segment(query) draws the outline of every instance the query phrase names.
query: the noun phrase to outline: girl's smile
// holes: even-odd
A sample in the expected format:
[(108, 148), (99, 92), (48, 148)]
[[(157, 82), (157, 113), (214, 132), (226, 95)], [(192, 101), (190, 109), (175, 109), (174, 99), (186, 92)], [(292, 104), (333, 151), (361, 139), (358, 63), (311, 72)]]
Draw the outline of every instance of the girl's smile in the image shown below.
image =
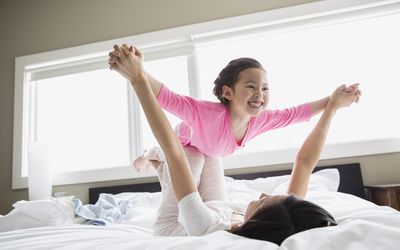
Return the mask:
[(267, 108), (268, 103), (269, 99), (269, 87), (266, 76), (266, 72), (264, 70), (257, 68), (249, 68), (244, 70), (239, 73), (239, 79), (232, 88), (224, 86), (224, 97), (229, 100), (229, 107), (232, 114), (237, 114), (243, 117), (257, 116), (263, 111)]

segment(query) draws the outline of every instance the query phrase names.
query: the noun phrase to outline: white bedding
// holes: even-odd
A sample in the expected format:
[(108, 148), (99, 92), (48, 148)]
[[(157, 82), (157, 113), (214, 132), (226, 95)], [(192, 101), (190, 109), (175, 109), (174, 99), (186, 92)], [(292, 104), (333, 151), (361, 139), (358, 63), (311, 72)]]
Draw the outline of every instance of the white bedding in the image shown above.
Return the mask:
[[(160, 194), (142, 193), (138, 194), (124, 193), (116, 195), (118, 198), (130, 200), (133, 205), (129, 212), (119, 223), (115, 223), (110, 226), (96, 226), (69, 224), (45, 226), (4, 232), (0, 233), (0, 249), (141, 249), (264, 249), (288, 249), (292, 250), (327, 249), (375, 249), (396, 250), (400, 249), (400, 213), (388, 207), (381, 207), (354, 196), (333, 191), (337, 187), (334, 173), (330, 172), (313, 178), (306, 198), (322, 206), (332, 213), (339, 225), (333, 227), (319, 228), (295, 234), (284, 241), (281, 246), (268, 242), (249, 239), (234, 235), (224, 231), (220, 231), (201, 237), (153, 237), (150, 228), (160, 200)], [(268, 178), (250, 181), (227, 180), (228, 195), (231, 199), (244, 204), (250, 199), (257, 197), (261, 191), (278, 192), (284, 188), (287, 178), (279, 177), (275, 179)], [(326, 184), (314, 185), (321, 181)]]

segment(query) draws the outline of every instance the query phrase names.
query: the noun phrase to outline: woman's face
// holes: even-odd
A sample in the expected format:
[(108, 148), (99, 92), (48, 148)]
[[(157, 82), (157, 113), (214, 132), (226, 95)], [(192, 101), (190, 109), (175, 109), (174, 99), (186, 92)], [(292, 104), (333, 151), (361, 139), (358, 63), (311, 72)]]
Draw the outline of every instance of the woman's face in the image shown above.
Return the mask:
[(268, 206), (280, 201), (283, 199), (289, 197), (286, 195), (276, 195), (272, 196), (262, 192), (258, 200), (251, 201), (248, 205), (247, 209), (244, 216), (244, 222), (245, 222), (255, 214), (255, 213), (259, 208)]

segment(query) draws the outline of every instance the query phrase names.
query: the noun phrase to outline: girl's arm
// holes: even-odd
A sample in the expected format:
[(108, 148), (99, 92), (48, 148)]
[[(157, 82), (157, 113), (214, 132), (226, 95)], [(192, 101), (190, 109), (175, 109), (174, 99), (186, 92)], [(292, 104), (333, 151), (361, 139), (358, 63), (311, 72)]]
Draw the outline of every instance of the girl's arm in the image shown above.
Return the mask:
[(114, 63), (110, 63), (110, 66), (117, 71), (120, 72), (121, 70), (120, 66), (129, 64), (132, 65), (132, 70), (130, 71), (131, 83), (137, 95), (153, 133), (160, 145), (166, 156), (173, 188), (178, 201), (189, 194), (197, 191), (191, 172), (187, 158), (182, 146), (174, 132), (169, 122), (160, 107), (151, 88), (149, 81), (142, 65), (142, 55), (139, 50), (135, 48), (132, 52), (123, 55)]
[[(192, 122), (198, 114), (197, 107), (203, 103), (191, 97), (178, 94), (172, 91), (165, 87), (162, 96), (160, 94), (162, 83), (149, 74), (148, 72), (144, 71), (153, 93), (157, 98), (157, 100), (163, 110), (165, 110), (173, 114), (178, 117), (183, 121), (188, 124)], [(137, 65), (129, 60), (118, 60), (122, 56), (127, 55), (137, 49), (131, 46), (129, 47), (125, 44), (121, 46), (114, 45), (114, 51), (109, 53), (110, 57), (109, 60), (110, 68), (113, 69), (112, 65), (116, 65), (118, 61), (118, 67), (117, 71), (123, 76), (131, 82), (135, 82), (134, 76)]]
[[(309, 103), (311, 106), (311, 112), (312, 116), (313, 116), (319, 113), (325, 109), (329, 101), (330, 97), (331, 96), (328, 96), (323, 98)], [(350, 91), (354, 88), (358, 88), (358, 84), (356, 83), (357, 84), (353, 84), (348, 87), (347, 87), (345, 91), (349, 92)]]
[(358, 85), (350, 90), (349, 92), (345, 85), (342, 85), (333, 92), (325, 109), (317, 124), (308, 136), (299, 151), (295, 160), (288, 189), (288, 194), (294, 194), (300, 197), (304, 198), (306, 194), (309, 180), (311, 174), (319, 160), (319, 158), (326, 140), (330, 124), (337, 110), (342, 107), (346, 107), (350, 105), (354, 102), (358, 102), (361, 93), (358, 89)]
[(328, 96), (326, 97), (309, 103), (311, 106), (311, 116), (313, 116), (319, 113), (325, 109), (329, 101), (330, 96)]

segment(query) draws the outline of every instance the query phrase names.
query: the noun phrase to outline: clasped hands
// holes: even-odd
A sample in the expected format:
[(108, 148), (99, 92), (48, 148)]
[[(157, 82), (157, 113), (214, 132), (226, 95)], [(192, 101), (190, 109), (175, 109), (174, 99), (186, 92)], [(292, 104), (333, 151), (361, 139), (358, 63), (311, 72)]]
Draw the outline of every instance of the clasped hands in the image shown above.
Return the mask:
[(125, 43), (121, 46), (115, 45), (113, 46), (114, 50), (109, 53), (109, 58), (108, 63), (110, 67), (109, 68), (118, 72), (128, 80), (132, 83), (137, 81), (145, 75), (143, 65), (143, 57), (141, 52), (137, 48), (133, 46), (128, 47)]

